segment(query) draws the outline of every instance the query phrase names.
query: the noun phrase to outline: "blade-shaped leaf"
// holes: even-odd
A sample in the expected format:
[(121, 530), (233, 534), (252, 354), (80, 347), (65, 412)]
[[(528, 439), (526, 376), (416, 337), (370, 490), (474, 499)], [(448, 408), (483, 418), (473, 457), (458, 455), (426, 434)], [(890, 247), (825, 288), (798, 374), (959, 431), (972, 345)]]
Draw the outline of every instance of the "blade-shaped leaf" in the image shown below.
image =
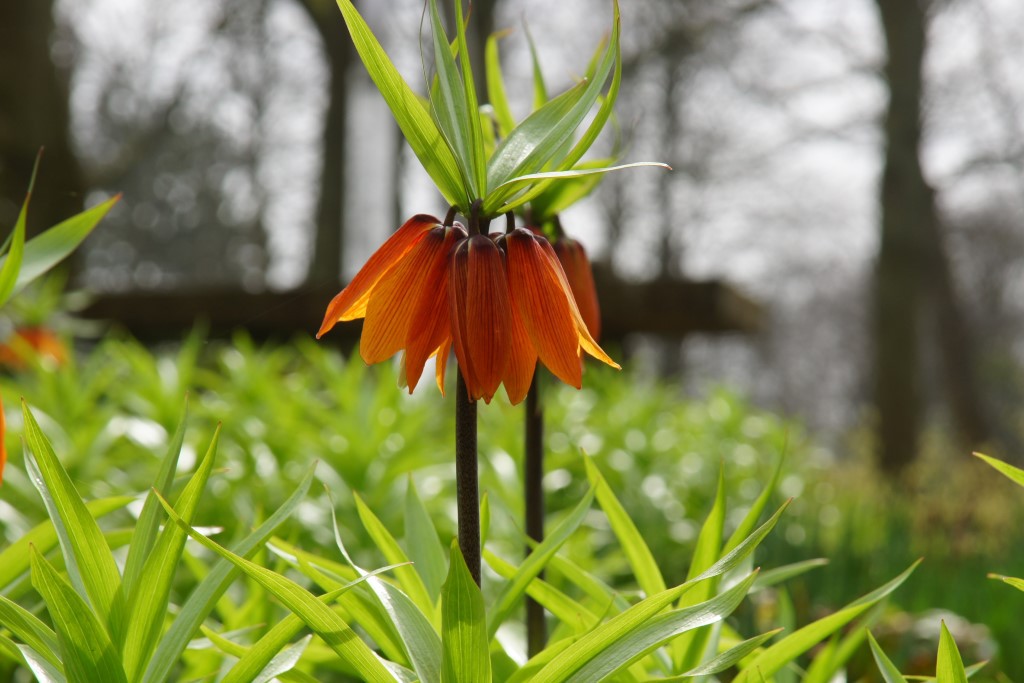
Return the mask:
[[(124, 594), (131, 595), (147, 558), (155, 542), (161, 519), (160, 504), (149, 491), (138, 519), (129, 549), (122, 580)], [(178, 427), (171, 440), (153, 485), (156, 490), (167, 492), (172, 486), (180, 453), (183, 443), (188, 412), (187, 398)]]
[[(162, 639), (150, 661), (143, 679), (144, 683), (161, 683), (167, 680), (192, 637), (239, 571), (227, 559), (222, 559), (211, 569), (185, 602)], [(316, 464), (314, 463), (289, 498), (264, 522), (256, 529), (230, 549), (237, 555), (246, 556), (264, 544), (276, 528), (284, 522), (304, 498), (312, 482)]]
[(998, 579), (1024, 592), (1024, 579), (1013, 577), (994, 574), (990, 574), (988, 578)]
[[(448, 143), (458, 165), (463, 182), (471, 197), (481, 196), (474, 164), (473, 140), (470, 128), (471, 111), (475, 119), (476, 103), (470, 110), (466, 95), (468, 89), (464, 85), (444, 31), (436, 0), (429, 0), (429, 9), (432, 31), (437, 82), (436, 98), (432, 92), (431, 105), (439, 127)], [(461, 25), (461, 16), (456, 22)]]
[(497, 33), (488, 37), (485, 47), (485, 61), (488, 98), (493, 107), (500, 137), (505, 137), (515, 128), (515, 120), (508, 103), (503, 76), (501, 72), (498, 45), (498, 41), (505, 33)]
[[(720, 621), (733, 612), (746, 595), (756, 576), (756, 571), (730, 589), (707, 601), (653, 617), (637, 624), (627, 632), (620, 635), (593, 657), (574, 662), (575, 671), (566, 678), (552, 678), (553, 681), (567, 680), (577, 682), (602, 680), (615, 674), (677, 636)], [(561, 656), (567, 658), (572, 657), (574, 648), (570, 647)], [(602, 626), (594, 631), (599, 633)]]
[(14, 290), (21, 269), (24, 250), (27, 212), (29, 206), (39, 164), (39, 157), (37, 157), (30, 182), (29, 188), (21, 208), (13, 231), (9, 238), (9, 249), (3, 258), (2, 265), (0, 265), (0, 306), (7, 302)]
[(640, 587), (647, 596), (657, 594), (665, 591), (665, 584), (659, 568), (643, 537), (601, 474), (599, 470), (589, 457), (584, 457), (588, 478), (595, 491), (598, 502), (608, 519), (614, 533), (620, 544)]
[[(731, 536), (726, 542), (724, 548), (727, 552), (740, 543), (756, 526), (767, 505), (775, 491), (782, 472), (785, 456), (784, 452), (778, 459), (770, 479)], [(775, 570), (763, 572), (757, 583), (762, 586), (767, 578), (775, 575)]]
[(943, 620), (941, 624), (941, 629), (936, 668), (936, 675), (937, 683), (967, 683), (967, 677), (961, 656), (955, 642)]
[(907, 681), (881, 648), (869, 630), (868, 635), (868, 640), (873, 656), (885, 683), (907, 683)]
[[(567, 170), (540, 172), (518, 175), (496, 187), (494, 192), (505, 191), (506, 195), (512, 195), (518, 188), (533, 184), (539, 180), (548, 180), (554, 182), (566, 180), (575, 180), (589, 176), (593, 176), (632, 168), (651, 167), (672, 170), (669, 165), (659, 162), (634, 162), (612, 166), (603, 166), (594, 168), (578, 167)], [(531, 200), (535, 193), (531, 192), (506, 203), (498, 205), (505, 211), (517, 208)], [(485, 210), (489, 210), (491, 204), (485, 203)]]
[[(726, 506), (724, 463), (720, 467), (716, 494), (712, 508), (700, 530), (688, 570), (687, 579), (692, 579), (714, 563), (719, 558), (724, 530)], [(698, 631), (689, 631), (673, 641), (671, 648), (675, 671), (684, 670), (696, 666), (701, 660), (709, 633), (708, 628)], [(697, 604), (708, 600), (717, 592), (718, 580), (714, 578), (698, 586), (681, 598), (678, 608)]]
[(443, 658), (441, 680), (445, 683), (461, 683), (467, 681), (487, 683), (491, 678), (487, 631), (482, 594), (474, 581), (464, 560), (456, 539), (452, 545), (449, 574), (442, 591), (442, 636)]
[[(124, 668), (129, 680), (134, 681), (139, 680), (157, 644), (165, 619), (171, 587), (185, 545), (186, 535), (182, 528), (168, 524), (160, 535), (141, 572), (140, 583), (129, 597), (128, 627), (123, 652)], [(211, 441), (208, 451), (176, 502), (177, 512), (187, 524), (191, 523), (213, 467), (220, 430), (218, 426)]]
[(829, 637), (840, 628), (854, 619), (888, 596), (905, 581), (919, 564), (920, 560), (886, 584), (854, 601), (838, 611), (796, 631), (765, 650), (747, 664), (735, 679), (733, 683), (749, 683), (761, 676), (769, 677), (810, 648)]
[(119, 641), (125, 614), (124, 600), (120, 590), (120, 576), (106, 538), (81, 498), (28, 407), (22, 402), (26, 443), (25, 461), (31, 480), (42, 497), (49, 515), (54, 524), (72, 585), (91, 602), (96, 614), (105, 624), (105, 630), (115, 642)]
[[(526, 593), (564, 623), (578, 632), (589, 630), (600, 620), (600, 616), (545, 581), (535, 577), (528, 585)], [(517, 567), (499, 557), (489, 550), (484, 549), (483, 558), (495, 573), (506, 579), (514, 579), (517, 573)]]
[(786, 565), (762, 572), (755, 584), (753, 591), (757, 591), (783, 582), (800, 575), (810, 570), (827, 565), (830, 562), (824, 558), (815, 558)]
[[(34, 545), (40, 552), (45, 554), (58, 543), (58, 536), (53, 521), (47, 520), (39, 524), (0, 553), (0, 589), (4, 588), (29, 569), (29, 546)], [(86, 505), (87, 511), (93, 518), (97, 519), (126, 506), (135, 499), (130, 496), (117, 496), (89, 501)]]
[(721, 653), (704, 663), (686, 672), (677, 678), (681, 679), (696, 677), (707, 676), (725, 671), (756, 650), (784, 629), (779, 628), (744, 641)]
[(298, 584), (283, 576), (232, 553), (193, 529), (180, 518), (169, 503), (160, 497), (161, 503), (170, 518), (195, 540), (208, 549), (226, 559), (278, 599), (298, 616), (346, 662), (355, 668), (356, 672), (366, 680), (388, 682), (395, 680), (393, 676), (369, 648), (335, 612)]
[(28, 645), (18, 645), (17, 647), (23, 656), (28, 667), (36, 677), (37, 683), (66, 683), (67, 679), (63, 672), (62, 667), (56, 666)]
[(0, 624), (22, 642), (30, 647), (53, 666), (60, 668), (59, 648), (57, 638), (54, 631), (29, 611), (0, 594)]
[[(295, 613), (286, 617), (249, 648), (245, 652), (223, 678), (221, 683), (249, 683), (270, 669), (275, 659), (288, 648), (288, 643), (305, 628), (305, 623)], [(390, 571), (393, 567), (389, 566), (368, 573), (317, 598), (326, 605), (330, 605), (355, 586), (386, 571)]]
[[(369, 579), (367, 584), (373, 593), (391, 625), (399, 635), (404, 650), (422, 683), (439, 683), (441, 676), (442, 654), (442, 642), (430, 620), (410, 598), (398, 588), (379, 579)], [(344, 544), (332, 504), (332, 518), (336, 543), (348, 563), (361, 575), (367, 575), (366, 571), (353, 562)], [(400, 565), (394, 565), (397, 571), (401, 567), (407, 567), (407, 562)], [(432, 602), (428, 607), (433, 614)]]
[(405, 500), (405, 540), (409, 558), (413, 561), (414, 567), (420, 575), (429, 594), (438, 596), (448, 570), (443, 546), (438, 536), (437, 531), (410, 477), (408, 481)]
[(42, 555), (34, 548), (30, 548), (32, 581), (33, 585), (43, 598), (53, 621), (65, 671), (71, 681), (99, 681), (118, 683), (127, 681), (115, 648), (107, 634), (104, 625), (100, 622), (81, 596), (65, 581)]
[(366, 505), (358, 495), (354, 494), (358, 514), (365, 528), (377, 547), (390, 564), (403, 565), (396, 570), (395, 575), (403, 590), (424, 615), (433, 615), (435, 610), (434, 601), (416, 570), (409, 563), (409, 559), (394, 537), (386, 527)]
[(17, 292), (52, 268), (71, 254), (90, 233), (120, 199), (119, 194), (99, 204), (61, 222), (26, 243), (21, 268), (13, 291)]
[(1024, 487), (1024, 471), (1000, 460), (975, 452), (974, 455), (994, 468), (1012, 481)]
[(392, 112), (407, 142), (441, 193), (449, 203), (467, 209), (471, 200), (464, 188), (456, 161), (441, 132), (427, 110), (399, 73), (350, 0), (336, 0), (358, 52), (371, 78), (377, 86)]
[(514, 578), (505, 585), (491, 610), (488, 620), (488, 636), (493, 637), (499, 627), (505, 620), (519, 601), (531, 581), (539, 575), (548, 561), (578, 528), (589, 511), (595, 495), (593, 486), (571, 513), (560, 522), (529, 555), (520, 566)]

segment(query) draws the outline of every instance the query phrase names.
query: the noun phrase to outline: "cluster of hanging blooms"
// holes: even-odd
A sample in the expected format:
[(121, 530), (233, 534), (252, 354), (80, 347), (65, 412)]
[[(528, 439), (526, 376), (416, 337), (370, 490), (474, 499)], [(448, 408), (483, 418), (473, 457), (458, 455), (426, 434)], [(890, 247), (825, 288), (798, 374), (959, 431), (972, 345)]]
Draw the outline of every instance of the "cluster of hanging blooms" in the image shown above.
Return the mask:
[(574, 240), (557, 241), (554, 249), (545, 237), (524, 228), (512, 228), (505, 233), (473, 234), (461, 224), (419, 214), (408, 221), (374, 253), (352, 282), (331, 301), (318, 337), (332, 328), (337, 322), (365, 318), (359, 354), (369, 365), (385, 360), (399, 351), (404, 351), (403, 377), (411, 392), (420, 380), (427, 359), (435, 357), (438, 387), (444, 392), (443, 379), (449, 350), (453, 348), (471, 400), (482, 399), (488, 403), (503, 383), (510, 402), (516, 405), (526, 397), (538, 359), (560, 380), (579, 389), (582, 383), (581, 357), (584, 352), (614, 367), (619, 367), (597, 344), (589, 328), (597, 329), (596, 295), (585, 254)]
[[(490, 401), (502, 384), (513, 405), (525, 399), (539, 361), (566, 384), (581, 388), (584, 354), (619, 368), (597, 344), (600, 323), (593, 277), (583, 247), (560, 232), (556, 213), (587, 193), (603, 173), (633, 166), (666, 166), (648, 162), (614, 165), (615, 158), (581, 161), (610, 118), (621, 80), (618, 3), (612, 0), (612, 27), (607, 41), (600, 44), (582, 80), (567, 91), (549, 100), (535, 64), (535, 109), (519, 123), (514, 120), (501, 79), (495, 35), (486, 49), (489, 107), (481, 107), (474, 85), (461, 0), (454, 1), (456, 41), (445, 35), (436, 0), (426, 2), (432, 31), (434, 77), (426, 101), (409, 88), (350, 0), (337, 2), (358, 52), (415, 155), (451, 207), (444, 221), (422, 213), (410, 219), (376, 251), (347, 287), (330, 302), (318, 338), (343, 321), (365, 318), (360, 345), (361, 357), (371, 365), (403, 352), (402, 378), (411, 391), (418, 385), (428, 360), (434, 357), (438, 385), (444, 392), (444, 371), (453, 350), (471, 401)], [(514, 212), (542, 217), (556, 228), (551, 242), (538, 230), (514, 227)], [(509, 222), (505, 232), (487, 234), (490, 221), (504, 214)], [(454, 221), (457, 213), (467, 218), (468, 227)]]

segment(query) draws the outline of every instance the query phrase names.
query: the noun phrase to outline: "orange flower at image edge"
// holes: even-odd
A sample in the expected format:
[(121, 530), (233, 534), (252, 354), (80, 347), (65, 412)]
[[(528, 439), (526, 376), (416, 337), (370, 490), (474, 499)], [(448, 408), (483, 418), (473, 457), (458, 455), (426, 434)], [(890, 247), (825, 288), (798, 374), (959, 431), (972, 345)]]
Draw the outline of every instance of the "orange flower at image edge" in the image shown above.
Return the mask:
[(512, 404), (520, 403), (527, 394), (538, 359), (564, 382), (579, 389), (582, 384), (581, 355), (583, 351), (615, 368), (620, 368), (597, 344), (586, 327), (556, 253), (546, 239), (520, 227), (506, 234), (470, 235), (462, 225), (445, 226), (434, 216), (418, 215), (409, 220), (376, 251), (347, 287), (330, 302), (318, 338), (339, 322), (365, 318), (360, 345), (360, 356), (370, 365), (384, 360), (404, 349), (403, 377), (411, 393), (418, 383), (427, 359), (436, 356), (437, 382), (443, 393), (443, 378), (449, 350), (453, 348), (472, 400), (483, 398), (488, 403), (502, 383)]

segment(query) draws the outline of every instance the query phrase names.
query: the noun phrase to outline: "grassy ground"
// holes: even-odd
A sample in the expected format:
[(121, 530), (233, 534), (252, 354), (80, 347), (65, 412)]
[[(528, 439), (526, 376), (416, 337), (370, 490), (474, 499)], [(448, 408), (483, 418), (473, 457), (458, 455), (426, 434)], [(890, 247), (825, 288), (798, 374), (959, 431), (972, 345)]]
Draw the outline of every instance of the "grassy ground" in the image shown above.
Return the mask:
[[(547, 382), (548, 500), (552, 521), (578, 501), (586, 485), (580, 450), (594, 458), (633, 517), (672, 582), (681, 582), (698, 529), (710, 506), (719, 473), (724, 472), (730, 507), (741, 515), (785, 453), (779, 496), (795, 499), (758, 561), (768, 566), (825, 556), (831, 563), (764, 597), (749, 618), (784, 620), (791, 605), (798, 624), (875, 587), (923, 555), (927, 561), (897, 594), (881, 630), (898, 665), (929, 670), (915, 629), (930, 609), (948, 610), (962, 616), (965, 659), (972, 661), (997, 644), (1000, 668), (1013, 680), (1024, 679), (1024, 655), (1017, 646), (1023, 595), (985, 577), (986, 571), (1024, 575), (1024, 547), (1020, 525), (1024, 500), (1009, 482), (964, 454), (951, 453), (940, 437), (932, 438), (923, 464), (898, 484), (881, 480), (853, 451), (839, 458), (819, 448), (797, 423), (759, 410), (724, 388), (698, 400), (685, 399), (678, 387), (589, 366), (582, 392)], [(0, 497), (0, 548), (46, 516), (22, 468), (18, 397), (26, 398), (85, 498), (145, 491), (189, 394), (190, 421), (185, 461), (204, 451), (218, 421), (223, 427), (218, 466), (224, 468), (200, 509), (199, 524), (227, 526), (282, 503), (314, 459), (320, 461), (318, 476), (334, 494), (341, 521), (354, 514), (353, 489), (399, 533), (406, 480), (412, 477), (447, 539), (454, 533), (451, 404), (426, 384), (412, 397), (397, 388), (393, 367), (366, 368), (306, 339), (278, 347), (258, 347), (242, 336), (223, 346), (196, 337), (155, 353), (133, 342), (111, 338), (61, 368), (40, 366), (0, 380), (8, 415), (10, 462)], [(481, 410), (482, 487), (493, 503), (492, 537), (500, 542), (522, 517), (520, 476), (522, 411), (500, 400)], [(607, 530), (595, 523), (566, 546), (572, 558), (614, 580), (628, 572)], [(331, 546), (330, 524), (316, 505), (301, 509), (288, 533), (291, 541), (312, 546)], [(349, 548), (370, 566), (379, 562), (355, 523)], [(328, 495), (315, 488), (314, 501)]]

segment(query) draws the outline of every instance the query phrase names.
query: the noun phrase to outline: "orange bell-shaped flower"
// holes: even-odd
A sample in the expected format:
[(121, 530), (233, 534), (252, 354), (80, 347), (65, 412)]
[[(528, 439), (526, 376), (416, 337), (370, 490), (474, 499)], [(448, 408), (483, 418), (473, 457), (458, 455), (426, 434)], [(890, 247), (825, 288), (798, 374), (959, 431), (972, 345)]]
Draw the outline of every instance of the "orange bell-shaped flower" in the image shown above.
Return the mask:
[(545, 238), (519, 228), (507, 234), (471, 235), (460, 225), (445, 226), (435, 217), (418, 215), (408, 221), (373, 255), (348, 286), (330, 302), (318, 338), (339, 322), (365, 317), (359, 353), (368, 364), (380, 362), (404, 350), (403, 374), (410, 393), (417, 385), (428, 357), (437, 358), (437, 383), (443, 394), (443, 377), (449, 351), (453, 347), (471, 400), (482, 398), (488, 404), (502, 383), (513, 405), (525, 399), (538, 357), (558, 378), (579, 389), (582, 381), (581, 352), (587, 353), (612, 366), (619, 368), (600, 348), (589, 331), (555, 251)]

